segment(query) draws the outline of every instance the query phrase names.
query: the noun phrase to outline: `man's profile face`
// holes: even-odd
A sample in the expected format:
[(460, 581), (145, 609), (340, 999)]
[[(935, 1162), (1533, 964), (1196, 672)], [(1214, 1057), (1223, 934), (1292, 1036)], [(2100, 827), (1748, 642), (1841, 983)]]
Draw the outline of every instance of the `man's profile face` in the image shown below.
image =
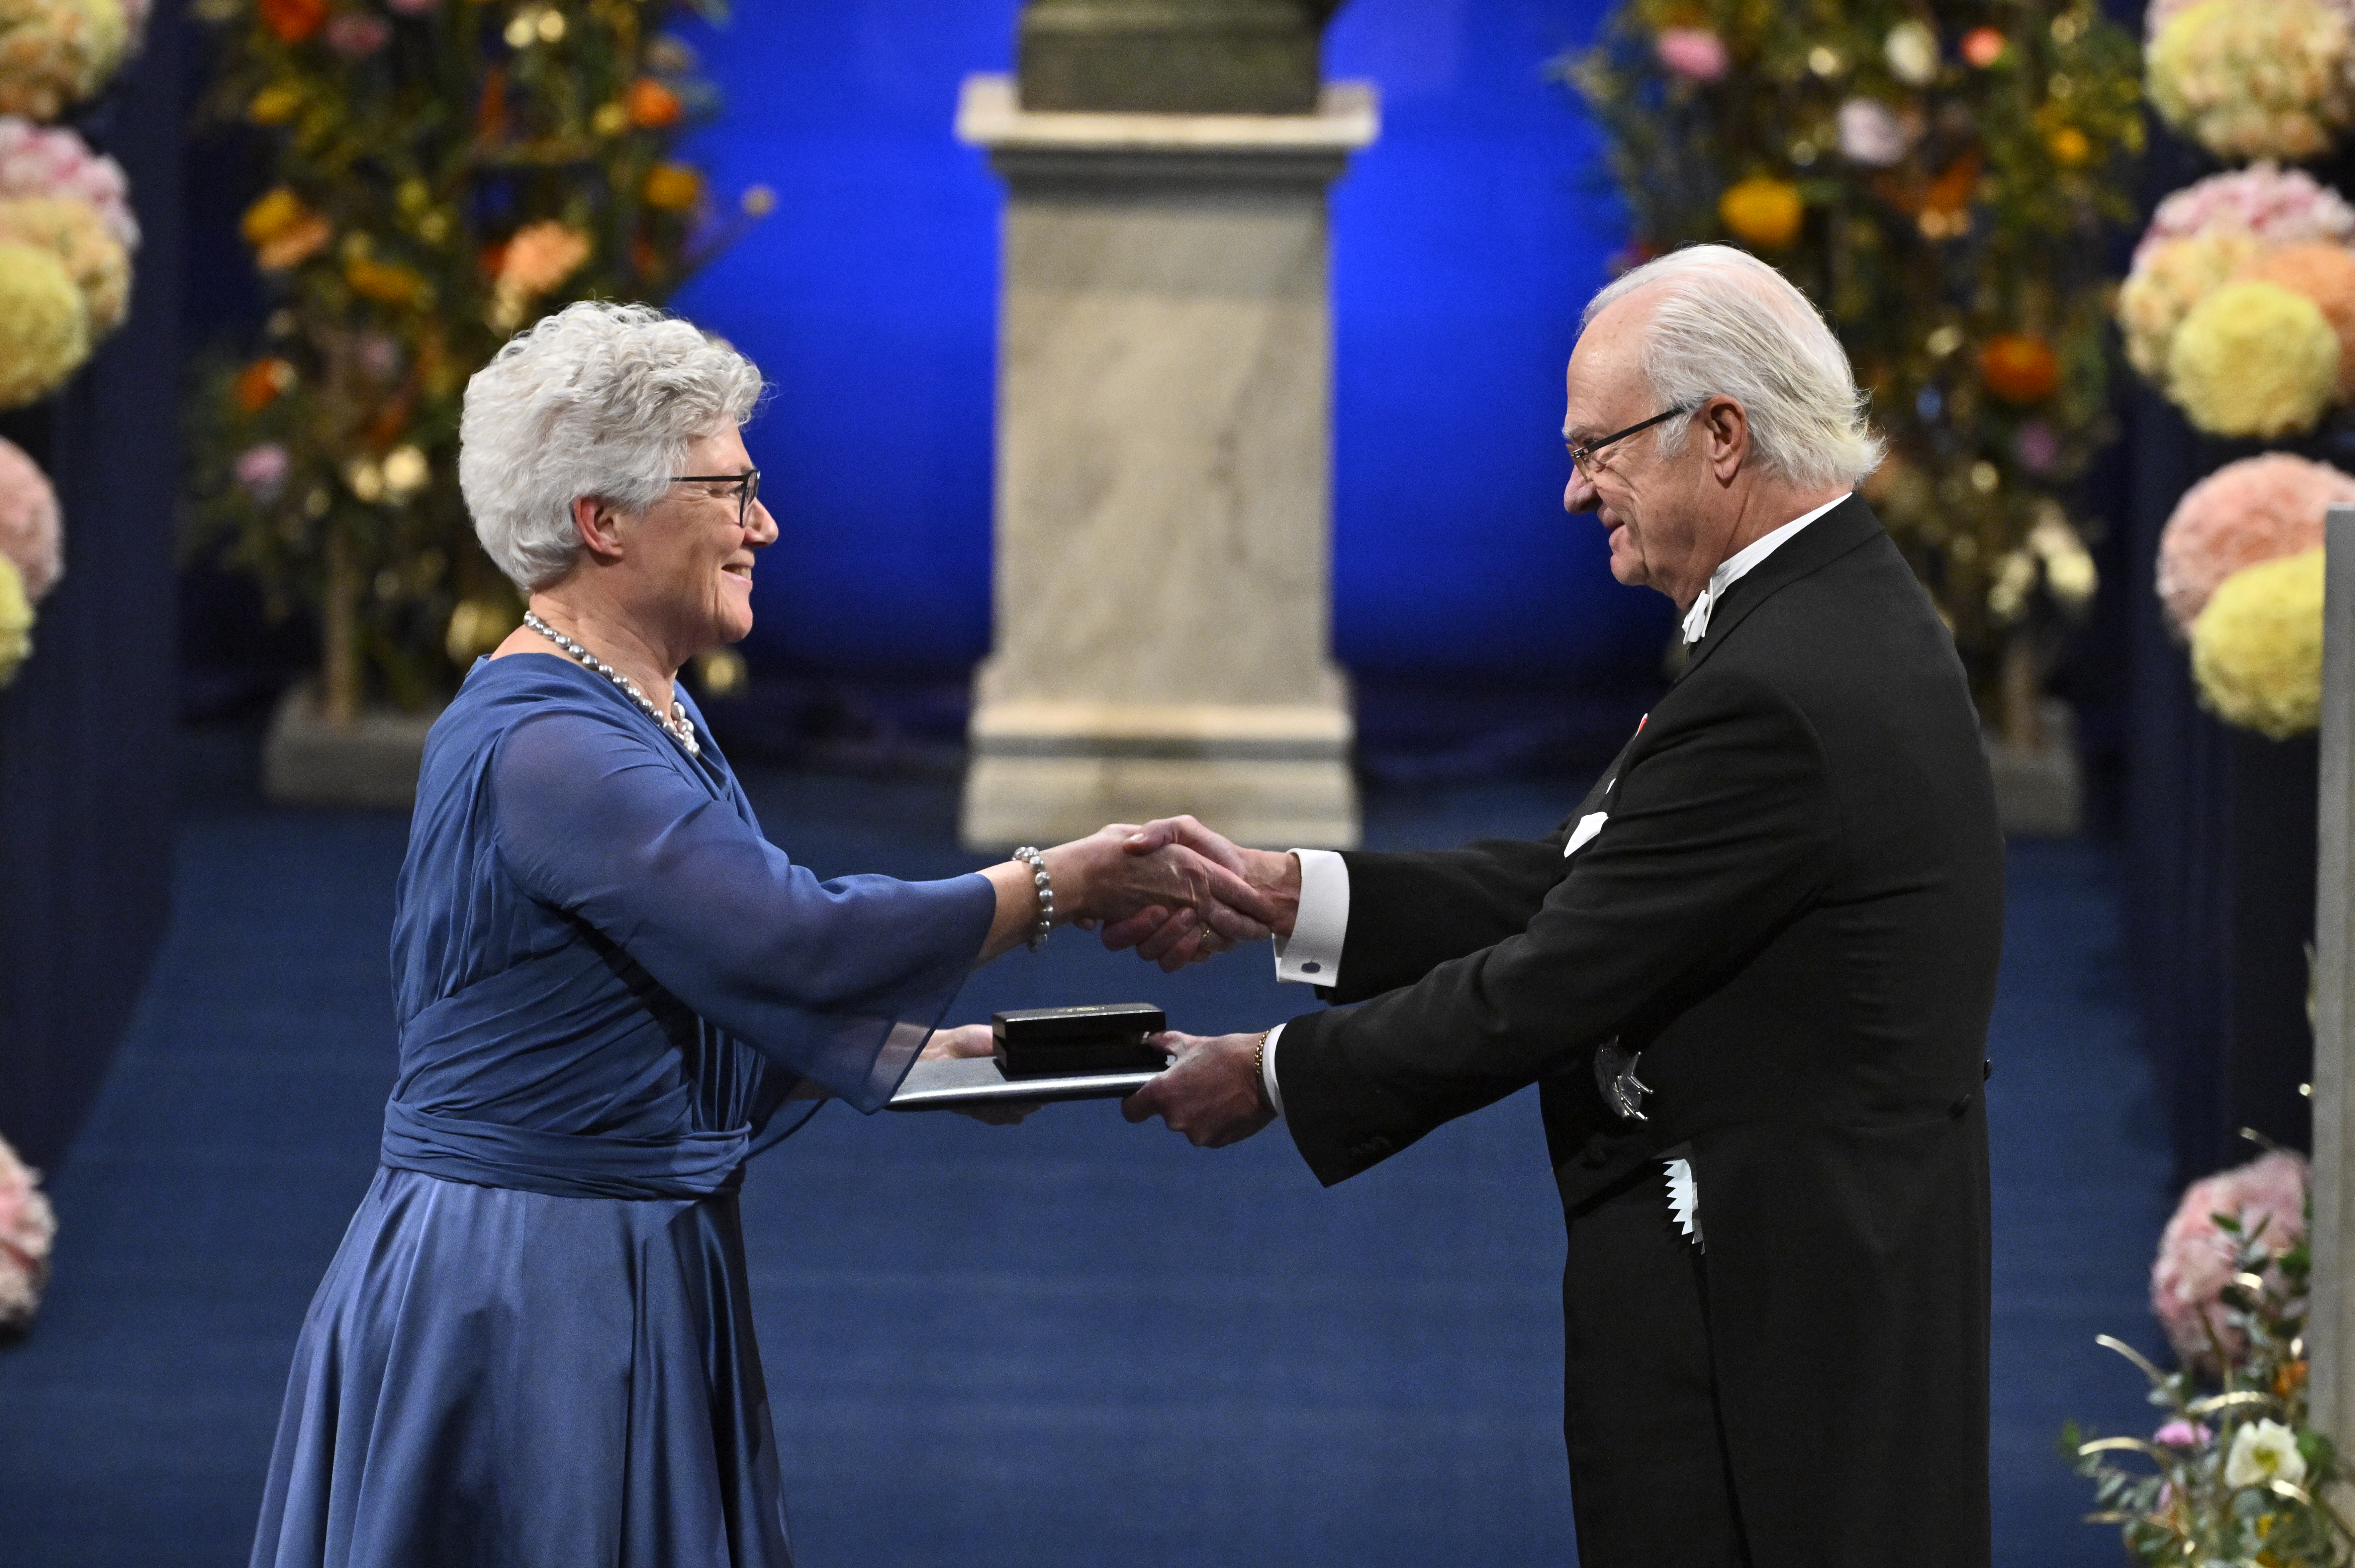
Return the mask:
[[(1689, 472), (1700, 464), (1692, 443), (1672, 459), (1660, 456), (1657, 440), (1665, 424), (1620, 440), (1596, 453), (1587, 474), (1572, 468), (1563, 497), (1567, 511), (1593, 513), (1609, 531), (1610, 570), (1620, 583), (1651, 586), (1686, 606), (1707, 580), (1707, 568), (1687, 587), (1700, 554)], [(1607, 306), (1582, 334), (1568, 366), (1564, 440), (1573, 446), (1614, 433), (1659, 412), (1637, 359), (1649, 305), (1641, 293)]]

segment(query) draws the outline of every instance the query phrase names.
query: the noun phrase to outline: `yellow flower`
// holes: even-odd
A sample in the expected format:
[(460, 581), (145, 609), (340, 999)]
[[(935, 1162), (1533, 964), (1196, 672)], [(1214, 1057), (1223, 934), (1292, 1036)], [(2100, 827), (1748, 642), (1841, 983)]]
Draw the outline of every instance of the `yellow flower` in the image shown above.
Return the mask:
[(81, 200), (59, 197), (0, 198), (0, 240), (48, 249), (59, 258), (83, 295), (93, 338), (113, 331), (126, 314), (132, 272), (126, 249), (94, 208)]
[(2192, 308), (2176, 333), (2168, 363), (2170, 395), (2197, 426), (2213, 434), (2273, 439), (2312, 428), (2336, 394), (2339, 340), (2323, 313), (2312, 301), (2272, 283), (2243, 280), (2222, 286)]
[(291, 121), (302, 108), (304, 96), (300, 89), (286, 84), (274, 84), (259, 91), (248, 103), (247, 117), (253, 123), (264, 125), (281, 124)]
[(1796, 237), (1804, 219), (1804, 205), (1796, 186), (1788, 182), (1760, 175), (1740, 182), (1721, 193), (1718, 212), (1726, 228), (1741, 239), (1762, 249), (1780, 249)]
[[(2258, 563), (2232, 574), (2217, 588), (2191, 628), (2192, 669), (2203, 703), (2226, 721), (2280, 740), (2307, 732), (2317, 726), (2321, 699), (2324, 573), (2324, 551), (2317, 549)], [(2254, 1450), (2243, 1456), (2237, 1436), (2232, 1457), (2254, 1463), (2262, 1456)]]
[(387, 454), (381, 465), (381, 476), (385, 491), (396, 501), (402, 500), (425, 485), (431, 478), (430, 464), (421, 451), (413, 444), (403, 443)]
[(2064, 125), (2048, 134), (2045, 139), (2046, 148), (2055, 162), (2064, 166), (2073, 166), (2086, 162), (2092, 154), (2092, 144), (2083, 131), (2075, 126)]
[(367, 299), (394, 306), (404, 306), (415, 302), (426, 292), (426, 280), (413, 269), (400, 264), (380, 262), (364, 255), (356, 255), (346, 261), (345, 280), (353, 292)]
[(0, 688), (8, 685), (33, 648), (30, 634), (36, 618), (17, 568), (5, 556), (0, 556)]
[(2116, 315), (2125, 333), (2128, 357), (2139, 372), (2163, 386), (2175, 334), (2190, 309), (2263, 252), (2263, 246), (2254, 236), (2239, 229), (2221, 229), (2159, 244), (2130, 274), (2118, 293)]
[(465, 667), (476, 657), (496, 649), (519, 623), (513, 611), (499, 602), (485, 599), (462, 600), (453, 609), (445, 635), (444, 650), (453, 663)]
[(693, 167), (675, 163), (663, 163), (655, 165), (648, 172), (643, 189), (644, 199), (651, 206), (665, 210), (686, 211), (693, 208), (701, 197), (702, 178)]
[(91, 349), (87, 304), (63, 263), (48, 249), (0, 241), (0, 410), (32, 402), (59, 388), (86, 359)]

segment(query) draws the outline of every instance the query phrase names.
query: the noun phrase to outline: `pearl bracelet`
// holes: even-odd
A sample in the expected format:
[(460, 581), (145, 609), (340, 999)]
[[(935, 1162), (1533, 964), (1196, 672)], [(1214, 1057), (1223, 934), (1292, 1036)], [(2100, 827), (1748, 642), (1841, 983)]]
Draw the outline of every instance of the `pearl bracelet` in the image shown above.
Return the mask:
[(1014, 851), (1014, 859), (1031, 867), (1039, 904), (1039, 915), (1035, 930), (1027, 939), (1027, 945), (1034, 952), (1040, 947), (1053, 928), (1054, 899), (1051, 879), (1039, 850), (1033, 846), (1022, 846)]

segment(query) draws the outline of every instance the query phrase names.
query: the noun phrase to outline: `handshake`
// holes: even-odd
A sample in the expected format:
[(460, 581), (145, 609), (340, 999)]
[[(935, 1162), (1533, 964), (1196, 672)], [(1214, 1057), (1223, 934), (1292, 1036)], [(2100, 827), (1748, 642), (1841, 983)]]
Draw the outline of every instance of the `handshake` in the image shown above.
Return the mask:
[[(1300, 896), (1300, 867), (1295, 855), (1241, 847), (1183, 815), (1143, 825), (1113, 824), (1090, 836), (1043, 851), (1040, 858), (1053, 888), (1055, 917), (1097, 932), (1108, 950), (1131, 950), (1172, 973), (1246, 943), (1291, 934)], [(1134, 1123), (1156, 1115), (1199, 1147), (1218, 1147), (1241, 1139), (1267, 1125), (1275, 1116), (1261, 1078), (1258, 1032), (1206, 1039), (1172, 1032), (1154, 1038), (1172, 1057), (1172, 1066), (1124, 1101), (1124, 1114)], [(942, 1030), (925, 1051), (927, 1057), (986, 1055), (992, 1047), (986, 1026)], [(1021, 930), (1036, 930), (1036, 903)], [(1003, 909), (1009, 888), (997, 875)], [(1029, 869), (1018, 865), (1023, 887)]]

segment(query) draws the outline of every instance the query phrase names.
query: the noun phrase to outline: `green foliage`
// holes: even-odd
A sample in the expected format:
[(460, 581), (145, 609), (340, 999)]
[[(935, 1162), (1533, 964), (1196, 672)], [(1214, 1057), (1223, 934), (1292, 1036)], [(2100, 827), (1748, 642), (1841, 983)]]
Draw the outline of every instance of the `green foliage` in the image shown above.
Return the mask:
[[(2084, 0), (1625, 0), (1593, 49), (1558, 63), (1610, 135), (1614, 170), (1634, 220), (1633, 261), (1702, 240), (1744, 245), (1774, 264), (1823, 308), (1847, 347), (1892, 455), (1867, 493), (1940, 605), (1983, 687), (1993, 679), (2004, 645), (2091, 594), (2091, 567), (2062, 503), (2112, 430), (2108, 413), (2110, 226), (2131, 221), (2131, 166), (2143, 141), (2136, 41)], [(1726, 69), (1711, 80), (1677, 49), (1700, 36), (1721, 45)]]
[[(662, 301), (744, 220), (717, 214), (698, 172), (670, 156), (677, 137), (715, 101), (685, 43), (657, 30), (676, 8), (666, 0), (405, 0), (389, 12), (373, 0), (331, 11), (326, 0), (198, 0), (219, 44), (206, 115), (251, 126), (267, 144), (272, 188), (244, 215), (243, 230), (275, 305), (259, 351), (216, 357), (192, 393), (189, 549), (219, 551), (259, 581), (274, 613), (308, 612), (320, 621), (327, 710), (343, 716), (374, 695), (418, 707), (450, 688), (467, 662), (515, 624), (520, 604), (475, 545), (456, 482), (457, 424), (464, 382), (516, 329), (578, 298)], [(765, 211), (765, 190), (746, 193), (743, 214)]]

